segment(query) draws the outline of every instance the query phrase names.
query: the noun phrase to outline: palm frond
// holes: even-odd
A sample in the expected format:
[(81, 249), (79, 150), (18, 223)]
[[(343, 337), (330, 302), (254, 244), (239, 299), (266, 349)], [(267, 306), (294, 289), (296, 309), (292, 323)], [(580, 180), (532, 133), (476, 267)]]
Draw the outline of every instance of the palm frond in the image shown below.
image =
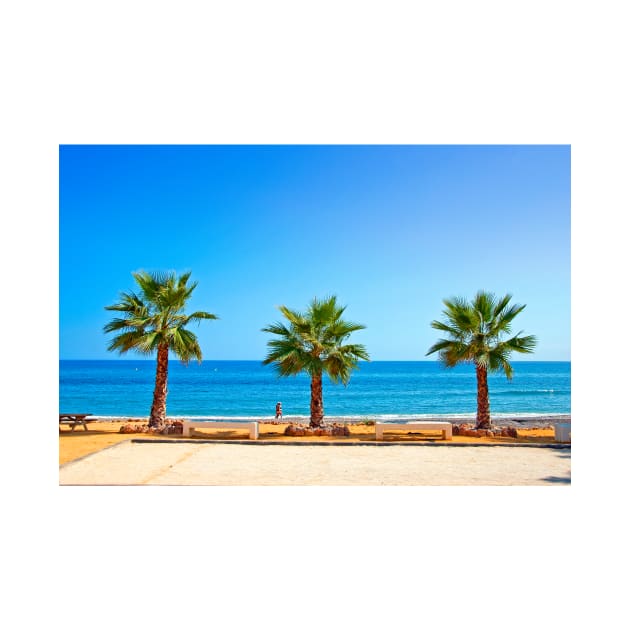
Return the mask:
[(163, 333), (156, 331), (148, 331), (138, 337), (134, 346), (134, 349), (144, 354), (150, 354), (155, 351), (156, 351), (161, 342), (165, 342)]
[(512, 298), (512, 294), (507, 294), (501, 298), (497, 301), (493, 310), (493, 319), (498, 319), (503, 317), (503, 312), (509, 303)]
[(343, 385), (347, 385), (350, 379), (351, 370), (356, 367), (356, 361), (352, 361), (338, 353), (330, 353), (323, 362), (324, 371), (329, 376), (333, 383), (342, 383)]
[(184, 317), (182, 321), (182, 325), (186, 325), (189, 323), (199, 323), (203, 320), (218, 320), (219, 318), (217, 315), (203, 311), (196, 311), (187, 316)]
[(202, 357), (201, 350), (198, 341), (197, 336), (192, 332), (182, 327), (173, 329), (169, 346), (182, 362), (186, 364), (193, 358), (201, 363)]
[(113, 332), (138, 330), (142, 328), (142, 326), (133, 325), (133, 320), (120, 318), (115, 318), (110, 321), (104, 325), (103, 329), (105, 333), (109, 333)]
[(512, 379), (513, 369), (509, 361), (510, 351), (501, 344), (490, 351), (489, 358), (488, 367), (490, 371), (495, 372), (503, 371), (504, 372), (509, 381)]
[(269, 333), (287, 337), (291, 336), (291, 332), (284, 324), (280, 322), (275, 323), (261, 329), (262, 332), (267, 332)]
[(425, 356), (439, 352), (453, 345), (457, 341), (453, 340), (441, 339), (430, 347)]
[(283, 305), (277, 307), (284, 316), (291, 324), (296, 326), (303, 325), (306, 320), (304, 316), (300, 312), (292, 310)]
[(494, 308), (495, 310), (496, 300), (494, 294), (484, 291), (479, 291), (475, 296), (473, 300), (472, 307), (479, 315), (480, 320), (486, 323), (491, 322), (493, 318)]
[(443, 301), (447, 308), (442, 312), (451, 327), (460, 331), (464, 335), (476, 329), (478, 325), (478, 315), (475, 311), (463, 298), (456, 297)]
[(454, 338), (460, 338), (465, 336), (465, 332), (456, 327), (437, 320), (433, 320), (430, 324), (432, 328), (448, 333)]
[(452, 367), (462, 362), (472, 362), (484, 366), (492, 371), (503, 371), (509, 379), (513, 371), (509, 361), (509, 354), (514, 351), (523, 353), (532, 352), (536, 344), (536, 338), (532, 336), (521, 337), (520, 334), (505, 340), (502, 336), (510, 333), (512, 321), (526, 306), (515, 304), (510, 306), (511, 295), (507, 294), (499, 299), (487, 291), (479, 291), (470, 303), (461, 297), (442, 300), (447, 308), (443, 311), (444, 321), (433, 321), (430, 326), (446, 334), (446, 338), (440, 339), (428, 349), (427, 355), (438, 353), (441, 361), (448, 367)]
[(121, 354), (128, 352), (130, 350), (134, 350), (142, 354), (147, 354), (151, 353), (145, 349), (142, 343), (145, 335), (134, 331), (125, 332), (113, 338), (108, 345), (108, 351), (117, 351)]
[(341, 319), (346, 307), (338, 305), (336, 296), (329, 296), (323, 299), (314, 298), (303, 313), (284, 306), (277, 307), (288, 322), (277, 322), (261, 329), (276, 336), (267, 342), (268, 352), (262, 364), (273, 364), (277, 373), (282, 376), (293, 375), (302, 372), (312, 375), (327, 373), (333, 381), (347, 383), (351, 371), (356, 368), (357, 359), (369, 360), (369, 354), (362, 344), (343, 344), (352, 333), (364, 329), (364, 325)]
[(334, 323), (327, 327), (326, 334), (331, 338), (343, 339), (347, 337), (352, 333), (366, 328), (366, 326), (364, 325), (352, 322), (347, 322), (340, 320), (335, 320)]
[(173, 272), (154, 272), (138, 271), (131, 273), (140, 290), (138, 294), (131, 292), (122, 292), (118, 303), (104, 307), (108, 310), (126, 313), (126, 317), (115, 318), (104, 326), (105, 333), (118, 332), (122, 333), (110, 342), (109, 349), (124, 352), (131, 350), (144, 354), (151, 354), (162, 344), (166, 344), (170, 350), (186, 363), (192, 358), (201, 359), (201, 351), (195, 335), (183, 327), (191, 323), (199, 323), (203, 320), (218, 319), (216, 315), (205, 311), (196, 311), (188, 315), (184, 313), (185, 305), (198, 283), (190, 281), (191, 272), (185, 272), (179, 277)]
[(149, 303), (157, 303), (160, 293), (168, 279), (168, 275), (161, 272), (156, 272), (150, 273), (143, 270), (137, 272), (133, 272), (132, 275), (134, 279), (140, 288), (143, 298)]
[(340, 347), (339, 352), (347, 356), (351, 357), (355, 360), (359, 360), (370, 361), (369, 354), (364, 344), (347, 344)]
[(536, 336), (532, 335), (521, 337), (519, 332), (518, 334), (504, 342), (505, 347), (511, 351), (522, 353), (532, 353), (534, 350), (537, 343), (537, 339)]

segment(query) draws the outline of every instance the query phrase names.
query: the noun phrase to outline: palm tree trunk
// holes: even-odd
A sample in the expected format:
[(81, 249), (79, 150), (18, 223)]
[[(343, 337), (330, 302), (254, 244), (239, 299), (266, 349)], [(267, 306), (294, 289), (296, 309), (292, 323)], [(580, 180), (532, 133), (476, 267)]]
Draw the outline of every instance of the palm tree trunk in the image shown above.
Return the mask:
[(324, 415), (322, 381), (322, 373), (312, 375), (311, 382), (311, 392), (310, 411), (311, 415), (310, 422), (310, 427), (318, 427), (322, 426)]
[(489, 395), (487, 376), (487, 367), (484, 365), (476, 364), (477, 386), (477, 421), (476, 428), (489, 428), (491, 424), (490, 412)]
[(165, 343), (158, 347), (156, 373), (155, 386), (151, 411), (149, 422), (149, 426), (159, 428), (165, 425), (166, 421), (166, 407), (167, 387), (168, 365), (168, 347)]

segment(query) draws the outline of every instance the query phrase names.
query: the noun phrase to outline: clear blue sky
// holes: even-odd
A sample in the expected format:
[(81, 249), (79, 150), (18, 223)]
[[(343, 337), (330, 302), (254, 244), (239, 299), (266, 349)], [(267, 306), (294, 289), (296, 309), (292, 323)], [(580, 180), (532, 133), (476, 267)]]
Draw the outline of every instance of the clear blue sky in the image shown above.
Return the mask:
[(60, 146), (60, 359), (112, 359), (120, 356), (106, 351), (107, 338), (101, 330), (112, 314), (103, 307), (116, 301), (120, 291), (134, 289), (132, 270), (190, 271), (198, 284), (190, 309), (211, 311), (221, 318), (195, 327), (205, 359), (263, 359), (268, 336), (259, 329), (279, 319), (278, 304), (302, 310), (312, 297), (334, 294), (347, 306), (346, 317), (368, 326), (352, 338), (366, 345), (373, 360), (426, 360), (425, 353), (439, 336), (429, 323), (441, 317), (443, 298), (458, 295), (471, 298), (478, 289), (514, 294), (513, 301), (528, 305), (515, 322), (515, 328), (539, 337), (538, 349), (528, 360), (570, 360), (570, 146), (91, 146)]

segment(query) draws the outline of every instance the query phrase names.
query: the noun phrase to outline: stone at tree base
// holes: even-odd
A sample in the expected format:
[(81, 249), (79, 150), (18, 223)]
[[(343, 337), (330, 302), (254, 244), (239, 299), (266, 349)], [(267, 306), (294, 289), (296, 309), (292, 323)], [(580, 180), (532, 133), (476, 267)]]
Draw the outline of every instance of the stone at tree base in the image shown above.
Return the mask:
[(317, 427), (313, 427), (302, 425), (289, 424), (285, 429), (284, 434), (288, 436), (350, 436), (350, 431), (349, 427), (345, 425), (341, 425), (337, 423)]
[(130, 423), (124, 424), (120, 427), (119, 432), (124, 434), (141, 433), (148, 433), (156, 435), (168, 435), (183, 434), (183, 425), (182, 421), (176, 421), (168, 422), (160, 427), (149, 427), (148, 424), (136, 424)]

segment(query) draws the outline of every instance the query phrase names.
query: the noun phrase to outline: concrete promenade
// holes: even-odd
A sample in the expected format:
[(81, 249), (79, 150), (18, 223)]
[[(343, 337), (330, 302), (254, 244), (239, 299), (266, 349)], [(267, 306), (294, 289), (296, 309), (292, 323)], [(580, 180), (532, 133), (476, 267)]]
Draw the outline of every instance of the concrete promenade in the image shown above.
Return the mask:
[(331, 485), (454, 486), (539, 485), (570, 486), (571, 449), (522, 445), (500, 446), (393, 444), (381, 445), (359, 444), (310, 444), (306, 445), (257, 443), (157, 442), (130, 440), (60, 466), (59, 485), (192, 485), (237, 486)]

